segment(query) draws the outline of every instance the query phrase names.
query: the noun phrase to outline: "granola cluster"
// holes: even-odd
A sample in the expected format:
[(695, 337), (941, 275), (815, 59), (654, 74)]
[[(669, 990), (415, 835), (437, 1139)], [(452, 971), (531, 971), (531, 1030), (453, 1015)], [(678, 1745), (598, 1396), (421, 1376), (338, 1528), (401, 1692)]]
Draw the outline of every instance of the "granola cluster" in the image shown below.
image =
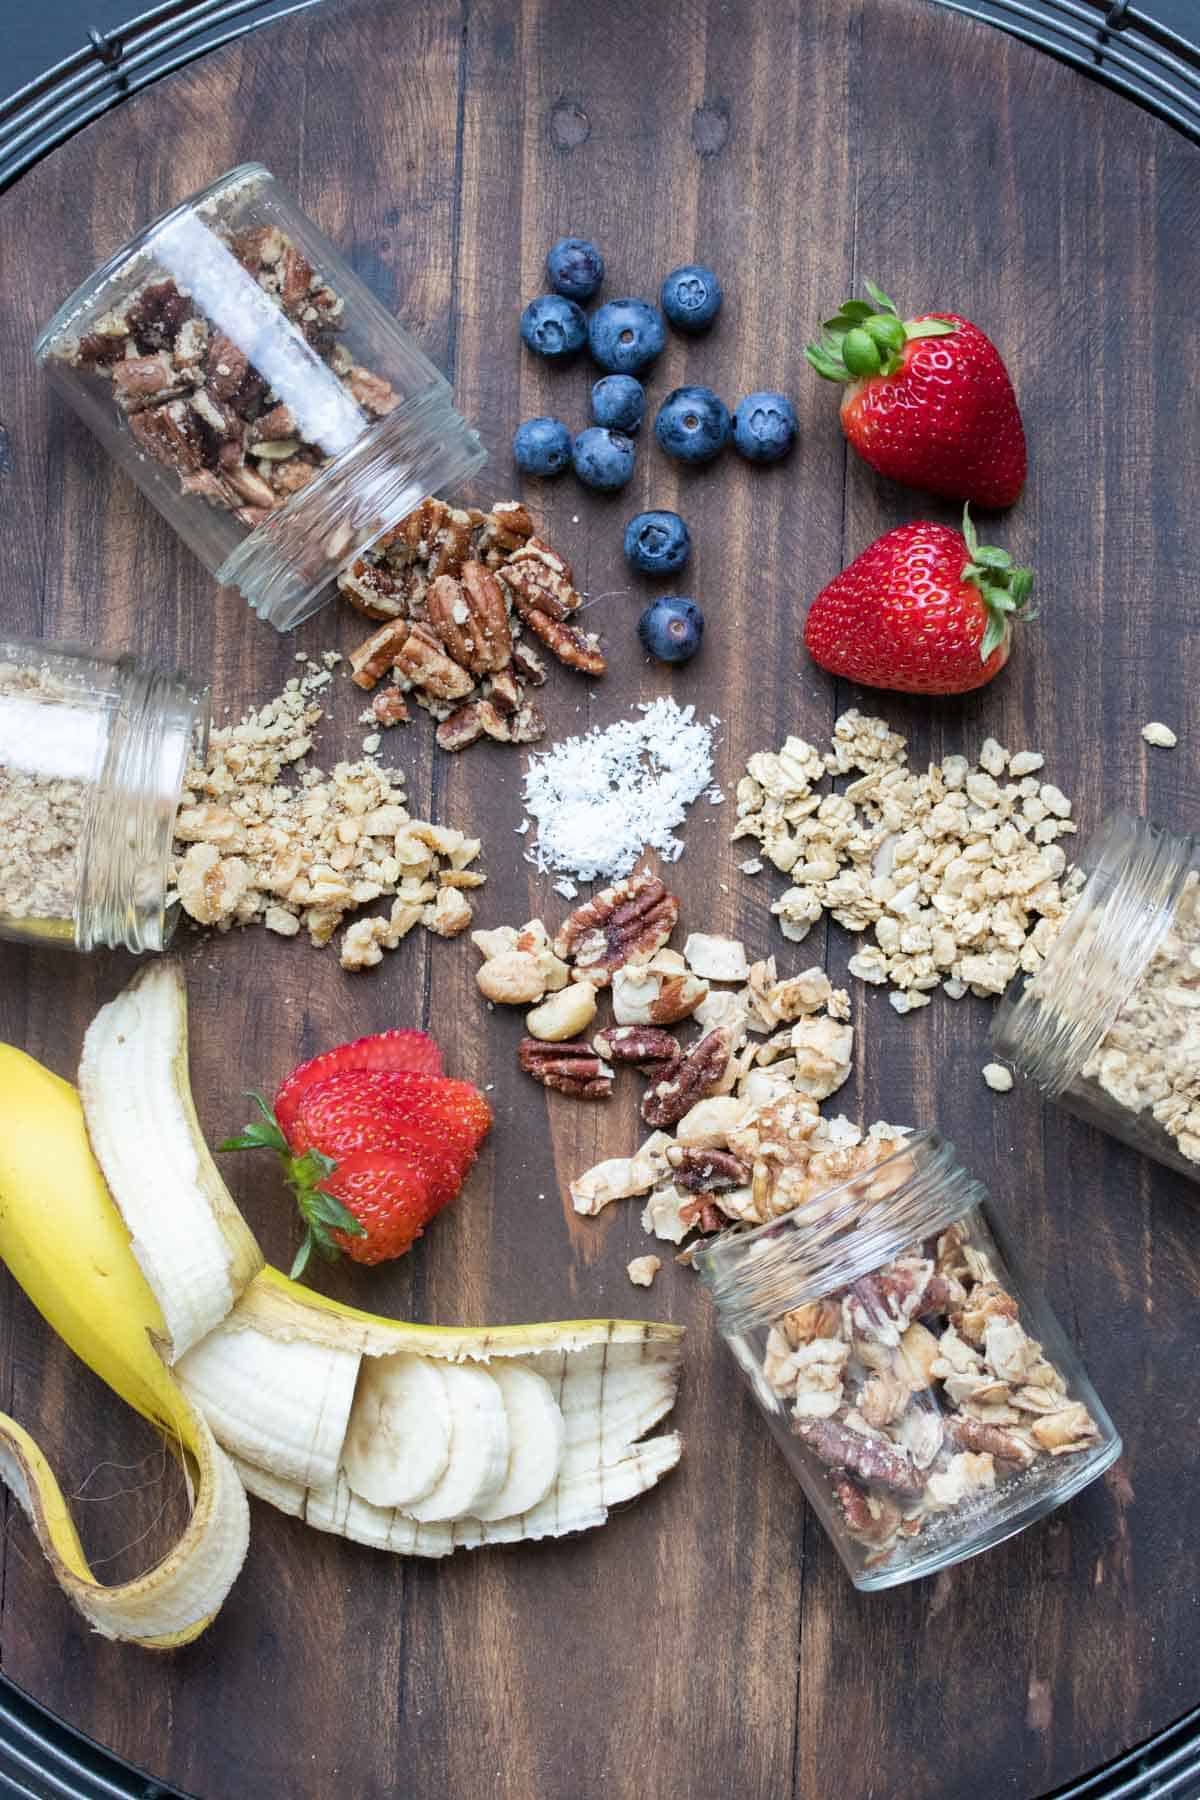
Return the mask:
[(1119, 1107), (1137, 1116), (1148, 1112), (1187, 1161), (1200, 1164), (1200, 872), (1189, 872), (1170, 927), (1095, 1052), (1081, 1070), (1083, 1080), (1095, 1082)]
[(325, 946), (347, 918), (382, 899), (393, 901), (387, 915), (355, 918), (342, 933), (339, 962), (349, 971), (373, 966), (419, 923), (440, 936), (457, 936), (474, 916), (467, 892), (486, 878), (472, 868), (481, 842), (458, 831), (411, 818), (405, 806), (404, 777), (369, 754), (354, 762), (339, 762), (330, 773), (309, 766), (289, 785), (281, 777), (308, 757), (322, 709), (315, 697), (330, 680), (337, 655), (328, 652), (324, 669), (311, 664), (307, 675), (291, 679), (280, 696), (235, 724), (213, 730), (205, 764), (190, 767), (176, 824), (175, 893), (185, 912), (198, 923), (222, 930), (255, 923), (288, 938), (306, 929), (313, 944)]
[(46, 670), (0, 662), (0, 922), (37, 920), (68, 927), (74, 918), (79, 884), (79, 847), (89, 803), (89, 783), (68, 771), (73, 759), (62, 756), (82, 708), (65, 683)]
[(569, 622), (581, 602), (568, 564), (534, 534), (534, 521), (519, 502), (497, 502), (488, 513), (428, 499), (342, 572), (337, 583), (345, 599), (379, 626), (351, 655), (352, 680), (370, 692), (390, 673), (393, 683), (373, 694), (371, 717), (385, 727), (407, 719), (407, 694), (438, 719), (436, 739), (442, 749), (456, 752), (485, 737), (497, 742), (521, 744), (540, 740), (545, 726), (527, 691), (547, 679), (543, 647), (567, 666), (589, 676), (601, 676), (607, 667), (597, 639)]
[[(245, 351), (198, 309), (192, 297), (167, 275), (144, 284), (119, 307), (97, 318), (83, 335), (65, 340), (57, 353), (72, 365), (106, 379), (140, 449), (177, 476), (182, 493), (197, 495), (253, 529), (310, 482), (329, 458), (319, 445), (305, 438), (299, 423)], [(361, 410), (363, 425), (390, 412), (399, 398), (385, 379), (356, 363), (340, 339), (345, 303), (278, 228), (265, 226), (222, 236), (231, 253), (336, 378), (351, 405)], [(247, 317), (245, 339), (252, 349), (257, 326)]]
[(867, 1568), (895, 1560), (918, 1535), (956, 1528), (951, 1515), (1001, 1503), (1005, 1486), (1056, 1478), (1055, 1460), (1089, 1450), (1100, 1441), (1099, 1429), (1084, 1403), (1071, 1397), (1065, 1379), (1021, 1322), (1019, 1304), (1005, 1284), (1008, 1278), (977, 1214), (846, 1286), (783, 1313), (766, 1333), (760, 1371), (765, 1400), (784, 1417), (809, 1454), (814, 1479), (826, 1482), (851, 1538), (863, 1546)]
[[(737, 788), (738, 824), (731, 837), (757, 839), (764, 857), (794, 882), (772, 907), (785, 937), (798, 943), (826, 912), (852, 933), (871, 931), (874, 940), (851, 957), (849, 971), (866, 982), (891, 985), (890, 1002), (900, 1014), (926, 1005), (938, 986), (950, 996), (1001, 994), (1017, 970), (1036, 971), (1057, 933), (1075, 892), (1060, 837), (1075, 831), (1069, 798), (1039, 777), (1044, 758), (1034, 750), (1011, 752), (989, 737), (974, 767), (966, 756), (952, 755), (920, 774), (908, 768), (904, 740), (882, 722), (851, 710), (836, 720), (831, 750), (823, 755), (800, 737), (789, 737), (779, 752), (753, 755)], [(857, 775), (842, 792), (814, 792), (825, 776)], [(755, 857), (741, 867), (756, 874), (763, 864)]]

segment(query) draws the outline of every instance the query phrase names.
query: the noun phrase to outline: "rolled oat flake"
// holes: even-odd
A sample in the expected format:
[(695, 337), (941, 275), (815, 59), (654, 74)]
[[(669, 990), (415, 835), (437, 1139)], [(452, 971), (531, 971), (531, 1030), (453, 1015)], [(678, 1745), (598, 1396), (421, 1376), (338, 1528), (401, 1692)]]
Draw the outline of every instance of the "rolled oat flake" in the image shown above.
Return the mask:
[(171, 936), (175, 911), (167, 905), (167, 878), (172, 832), (189, 752), (207, 739), (208, 694), (185, 677), (147, 669), (131, 656), (109, 657), (83, 649), (0, 640), (0, 936), (27, 942), (48, 942), (80, 949), (120, 945), (136, 952), (163, 948)]

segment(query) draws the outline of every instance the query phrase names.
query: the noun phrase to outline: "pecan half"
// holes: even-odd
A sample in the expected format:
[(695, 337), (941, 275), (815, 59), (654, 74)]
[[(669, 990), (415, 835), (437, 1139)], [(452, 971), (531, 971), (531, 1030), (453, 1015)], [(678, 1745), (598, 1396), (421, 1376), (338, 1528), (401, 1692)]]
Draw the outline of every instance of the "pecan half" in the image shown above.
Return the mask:
[(578, 1098), (605, 1099), (611, 1095), (613, 1086), (611, 1071), (583, 1039), (552, 1044), (526, 1036), (518, 1046), (518, 1058), (521, 1068), (544, 1086)]
[(679, 901), (667, 891), (662, 881), (645, 871), (605, 889), (570, 914), (554, 939), (555, 953), (564, 960), (573, 960), (577, 968), (598, 985), (608, 985), (614, 970), (632, 962), (645, 962), (666, 943), (678, 917)]
[(652, 1083), (643, 1097), (641, 1109), (642, 1118), (653, 1127), (664, 1128), (674, 1125), (721, 1080), (729, 1060), (730, 1042), (726, 1032), (718, 1027), (701, 1038), (674, 1071), (666, 1078)]
[(548, 546), (534, 536), (518, 548), (498, 572), (522, 618), (529, 619), (536, 613), (558, 621), (564, 620), (580, 605), (580, 597), (572, 584), (572, 573), (569, 565)]
[(480, 563), (464, 562), (459, 579), (446, 575), (436, 577), (429, 587), (426, 604), (429, 622), (454, 660), (477, 676), (504, 669), (510, 661), (512, 645), (505, 599), (495, 576)]
[(595, 634), (585, 633), (542, 612), (523, 610), (521, 600), (514, 598), (515, 607), (529, 627), (563, 664), (585, 674), (598, 677), (607, 671), (607, 663)]
[(906, 1454), (880, 1439), (869, 1437), (833, 1419), (804, 1418), (793, 1421), (793, 1430), (826, 1466), (869, 1482), (877, 1482), (901, 1493), (920, 1493), (925, 1479)]
[(132, 412), (152, 402), (175, 396), (186, 390), (179, 380), (168, 352), (159, 352), (149, 356), (125, 359), (115, 364), (113, 370), (113, 385), (122, 409)]
[(491, 568), (495, 568), (505, 561), (531, 537), (534, 529), (532, 518), (521, 502), (501, 502), (495, 504), (489, 513), (473, 516), (478, 556)]
[(751, 1170), (731, 1152), (706, 1148), (690, 1148), (683, 1151), (681, 1160), (673, 1166), (673, 1178), (676, 1186), (692, 1193), (708, 1193), (721, 1192), (749, 1184)]
[(1036, 1458), (1036, 1452), (1014, 1433), (999, 1426), (986, 1424), (960, 1413), (952, 1413), (944, 1419), (946, 1433), (964, 1451), (989, 1454), (998, 1460), (1013, 1462), (1028, 1468)]
[(682, 1052), (676, 1039), (667, 1031), (641, 1026), (609, 1026), (597, 1033), (593, 1043), (599, 1054), (606, 1059), (618, 1064), (655, 1068), (661, 1073), (673, 1070), (682, 1060)]
[(349, 654), (352, 682), (365, 690), (372, 689), (393, 664), (408, 635), (409, 628), (406, 622), (393, 622), (382, 626)]
[(484, 735), (484, 725), (480, 713), (481, 702), (473, 701), (459, 708), (438, 724), (435, 735), (439, 747), (448, 752), (461, 751), (477, 741)]
[(181, 474), (200, 470), (203, 463), (203, 446), (198, 422), (185, 400), (175, 400), (165, 405), (142, 410), (131, 415), (129, 420), (130, 430), (141, 448), (166, 467)]
[(453, 700), (462, 698), (471, 692), (474, 685), (473, 678), (445, 653), (439, 640), (427, 627), (418, 624), (412, 626), (395, 659), (396, 670), (418, 687), (436, 699)]
[(833, 1481), (833, 1490), (851, 1536), (860, 1542), (876, 1547), (890, 1542), (899, 1528), (902, 1516), (898, 1507), (887, 1496), (867, 1494), (846, 1476)]

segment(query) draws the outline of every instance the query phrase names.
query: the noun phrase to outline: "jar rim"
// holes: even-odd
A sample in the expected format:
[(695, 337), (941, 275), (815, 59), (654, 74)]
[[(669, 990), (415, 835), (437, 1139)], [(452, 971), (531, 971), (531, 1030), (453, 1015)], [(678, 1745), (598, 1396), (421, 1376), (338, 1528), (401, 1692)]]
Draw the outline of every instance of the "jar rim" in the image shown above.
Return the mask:
[[(991, 1028), (994, 1049), (1054, 1099), (1068, 1089), (1091, 1058), (1136, 987), (1171, 926), (1186, 877), (1196, 853), (1194, 838), (1169, 832), (1122, 810), (1108, 816), (1083, 850), (1078, 863), (1088, 876), (1051, 948), (1035, 974), (1018, 976), (1006, 993)], [(1084, 956), (1079, 956), (1079, 939), (1090, 923), (1095, 935)]]
[[(888, 1156), (834, 1184), (788, 1212), (749, 1230), (733, 1229), (722, 1233), (694, 1255), (694, 1265), (713, 1295), (725, 1330), (743, 1330), (771, 1323), (784, 1312), (874, 1271), (915, 1241), (939, 1232), (984, 1201), (985, 1188), (959, 1164), (954, 1146), (934, 1128), (909, 1132)], [(888, 1183), (906, 1162), (909, 1171), (899, 1182)], [(871, 1195), (882, 1181), (884, 1192)]]
[(199, 209), (235, 182), (274, 181), (274, 173), (261, 163), (251, 160), (237, 165), (169, 207), (122, 244), (78, 284), (38, 334), (32, 349), (36, 360), (44, 360), (52, 345), (82, 312), (93, 305), (98, 290), (117, 276), (128, 263), (145, 250), (152, 239), (178, 217)]

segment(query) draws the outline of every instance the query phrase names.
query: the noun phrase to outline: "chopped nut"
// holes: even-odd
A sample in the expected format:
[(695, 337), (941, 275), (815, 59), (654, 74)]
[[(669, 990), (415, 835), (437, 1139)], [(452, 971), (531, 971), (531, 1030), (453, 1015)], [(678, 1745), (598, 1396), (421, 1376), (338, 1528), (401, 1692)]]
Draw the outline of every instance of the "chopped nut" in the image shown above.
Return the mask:
[(594, 1017), (597, 1009), (595, 986), (589, 982), (577, 982), (561, 989), (526, 1016), (526, 1029), (532, 1037), (549, 1041), (559, 1041), (575, 1036), (584, 1030)]
[(729, 1060), (730, 1047), (724, 1033), (717, 1030), (708, 1033), (691, 1050), (668, 1078), (652, 1082), (642, 1100), (641, 1111), (646, 1123), (659, 1127), (677, 1124), (720, 1079)]
[(632, 1284), (644, 1287), (651, 1286), (662, 1265), (659, 1257), (651, 1254), (632, 1259), (627, 1266), (627, 1274)]
[(744, 981), (749, 977), (749, 966), (743, 945), (735, 940), (718, 935), (692, 933), (685, 942), (683, 956), (693, 973), (707, 980)]
[(662, 881), (645, 871), (603, 890), (571, 914), (553, 940), (556, 955), (574, 963), (577, 970), (598, 985), (607, 985), (616, 969), (631, 963), (645, 963), (665, 944), (678, 916), (678, 900), (667, 892)]
[(614, 970), (612, 980), (614, 1017), (619, 1025), (673, 1025), (692, 1015), (709, 994), (708, 984), (689, 974), (660, 966), (661, 952), (648, 963), (625, 965)]
[(1165, 748), (1174, 748), (1178, 742), (1177, 734), (1168, 726), (1160, 722), (1152, 721), (1143, 726), (1141, 734), (1144, 740), (1150, 745)]
[(1011, 1071), (1004, 1065), (989, 1061), (982, 1069), (982, 1074), (986, 1085), (995, 1092), (1001, 1093), (1010, 1091), (1013, 1086), (1013, 1076)]
[(666, 1030), (643, 1026), (613, 1026), (600, 1031), (593, 1041), (597, 1052), (608, 1061), (643, 1068), (652, 1068), (661, 1073), (673, 1071), (682, 1059), (682, 1052), (676, 1039)]
[(577, 1098), (608, 1099), (612, 1091), (612, 1072), (584, 1041), (547, 1044), (532, 1038), (523, 1038), (518, 1048), (518, 1060), (523, 1070), (543, 1085)]

